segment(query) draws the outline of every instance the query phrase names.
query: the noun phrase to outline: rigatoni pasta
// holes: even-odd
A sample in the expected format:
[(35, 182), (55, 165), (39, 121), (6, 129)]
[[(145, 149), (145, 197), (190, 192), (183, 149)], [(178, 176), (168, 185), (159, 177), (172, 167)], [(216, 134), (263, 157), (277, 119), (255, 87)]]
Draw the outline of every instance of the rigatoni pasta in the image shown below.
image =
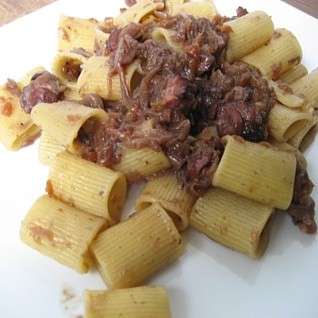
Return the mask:
[(85, 318), (100, 318), (104, 317), (111, 318), (123, 317), (128, 318), (171, 318), (170, 314), (169, 301), (167, 293), (162, 287), (156, 287), (147, 286), (141, 287), (108, 291), (97, 291), (87, 290), (85, 293)]
[(273, 212), (273, 208), (245, 198), (238, 195), (222, 189), (215, 188), (210, 190), (202, 197), (198, 199), (194, 206), (191, 214), (190, 223), (194, 228), (206, 235), (210, 238), (226, 246), (243, 253), (253, 258), (258, 258), (265, 252), (269, 238), (269, 234), (270, 220)]
[(193, 16), (197, 18), (206, 18), (211, 20), (217, 15), (217, 11), (215, 6), (213, 2), (211, 1), (203, 1), (199, 2), (187, 2), (182, 4), (174, 5), (172, 6), (170, 10), (172, 15), (183, 14), (188, 14)]
[(31, 247), (67, 266), (81, 273), (87, 273), (93, 262), (87, 248), (100, 230), (105, 227), (105, 220), (101, 218), (91, 215), (85, 213), (47, 196), (42, 196), (35, 202), (22, 223), (20, 234), (22, 241)]
[(67, 152), (63, 152), (56, 155), (50, 170), (48, 185), (49, 194), (82, 210), (95, 215), (103, 217), (111, 224), (117, 223), (120, 220), (121, 212), (126, 196), (126, 180), (123, 174), (95, 164), (80, 158)]
[(306, 67), (302, 64), (298, 64), (288, 71), (281, 75), (282, 76), (278, 79), (288, 84), (291, 84), (297, 80), (308, 74), (308, 71)]
[(269, 206), (275, 207), (283, 210), (288, 208), (291, 202), (293, 194), (295, 174), (296, 172), (296, 157), (292, 154), (274, 149), (269, 146), (247, 142), (242, 139), (233, 137), (227, 137), (226, 142), (225, 151), (213, 178), (213, 185), (238, 194), (252, 200), (254, 200)]
[(100, 234), (91, 247), (92, 252), (96, 260), (97, 267), (108, 287), (113, 289), (120, 288), (126, 288), (140, 285), (149, 277), (165, 266), (178, 258), (183, 253), (183, 241), (173, 222), (163, 208), (157, 204), (153, 204), (141, 212), (133, 215), (128, 220), (113, 227)]
[(179, 230), (185, 230), (188, 226), (190, 213), (193, 205), (195, 201), (195, 197), (189, 193), (179, 185), (175, 175), (167, 175), (149, 180), (143, 190), (143, 191), (137, 199), (136, 203), (136, 207), (137, 211), (141, 211), (153, 204), (156, 203), (160, 204), (167, 212), (170, 216)]
[(226, 58), (230, 63), (241, 58), (267, 43), (271, 38), (273, 34), (274, 30), (274, 26), (270, 16), (268, 16), (265, 12), (261, 11), (255, 11), (241, 17), (225, 23), (224, 25), (230, 28), (228, 45), (226, 53)]
[(66, 150), (66, 146), (63, 145), (56, 141), (56, 139), (48, 134), (44, 132), (43, 131), (40, 138), (39, 147), (39, 161), (43, 164), (48, 166), (52, 165), (54, 161), (57, 154)]

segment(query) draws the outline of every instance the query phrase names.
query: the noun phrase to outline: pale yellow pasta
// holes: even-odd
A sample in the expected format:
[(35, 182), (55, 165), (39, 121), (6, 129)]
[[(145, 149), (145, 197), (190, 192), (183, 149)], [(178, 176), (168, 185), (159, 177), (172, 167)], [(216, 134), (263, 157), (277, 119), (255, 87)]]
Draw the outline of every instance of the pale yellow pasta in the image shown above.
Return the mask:
[(284, 210), (288, 208), (292, 200), (296, 167), (296, 157), (291, 153), (277, 150), (269, 145), (258, 144), (245, 141), (241, 138), (227, 136), (225, 150), (221, 160), (213, 178), (213, 185), (238, 194), (255, 201)]
[(165, 11), (169, 13), (171, 15), (173, 13), (174, 9), (174, 7), (182, 4), (186, 1), (184, 0), (165, 0)]
[(95, 32), (95, 46), (94, 48), (95, 54), (99, 55), (101, 55), (97, 53), (100, 53), (105, 48), (107, 40), (108, 40), (110, 34), (104, 32), (98, 28), (97, 28)]
[(143, 287), (139, 287), (126, 289), (114, 290), (95, 291), (87, 290), (85, 293), (85, 318), (116, 318), (120, 317), (125, 318), (171, 318), (170, 311), (169, 298), (165, 289), (158, 287), (145, 286)]
[(152, 32), (151, 36), (153, 40), (159, 43), (163, 43), (166, 44), (174, 50), (174, 51), (179, 52), (183, 52), (183, 47), (181, 44), (174, 40), (174, 39), (176, 36), (176, 32), (172, 30), (165, 29), (160, 27), (156, 27)]
[(84, 19), (72, 17), (65, 16), (61, 16), (59, 21), (59, 25), (58, 29), (59, 33), (58, 40), (58, 51), (70, 51), (75, 48), (82, 48), (90, 52), (94, 52), (95, 34), (95, 30), (97, 26), (98, 21), (94, 19)]
[(288, 71), (281, 75), (279, 79), (287, 84), (291, 84), (302, 77), (308, 74), (308, 71), (306, 67), (302, 64), (298, 64)]
[(59, 52), (54, 59), (52, 67), (53, 72), (62, 82), (67, 83), (71, 82), (72, 83), (76, 83), (79, 76), (82, 70), (81, 68), (82, 64), (88, 59), (83, 56), (79, 54), (68, 52)]
[(132, 23), (137, 23), (141, 22), (141, 20), (149, 15), (156, 10), (163, 10), (164, 8), (164, 3), (160, 2), (156, 2), (149, 0), (140, 0), (134, 5), (130, 7), (119, 15), (113, 19), (113, 23), (118, 27), (125, 27), (127, 24)]
[[(2, 85), (0, 88), (0, 141), (8, 150), (17, 150), (33, 142), (40, 134), (40, 129), (32, 121), (30, 114), (24, 112), (24, 111), (21, 107), (19, 97), (10, 92), (6, 87), (6, 85)], [(17, 84), (19, 89), (22, 89), (29, 84), (33, 76), (38, 73), (41, 73), (46, 70), (42, 67), (38, 67), (33, 69), (23, 76), (21, 80)]]
[(39, 161), (43, 164), (48, 166), (52, 165), (57, 154), (64, 151), (67, 148), (63, 145), (62, 145), (55, 140), (55, 138), (44, 132), (42, 132), (39, 145)]
[(215, 6), (213, 2), (211, 1), (189, 2), (188, 2), (181, 4), (172, 6), (172, 10), (171, 15), (175, 15), (184, 13), (187, 14), (194, 16), (196, 18), (206, 18), (210, 20), (211, 20), (217, 15), (217, 11)]
[(316, 70), (292, 83), (291, 86), (295, 94), (301, 94), (305, 97), (306, 103), (306, 109), (309, 110), (313, 107), (318, 109), (318, 71)]
[(305, 98), (301, 96), (294, 94), (290, 87), (286, 86), (282, 86), (282, 82), (278, 83), (273, 81), (268, 81), (270, 86), (274, 90), (276, 97), (277, 101), (286, 106), (290, 108), (298, 108), (302, 107), (305, 103)]
[(136, 210), (141, 211), (153, 204), (156, 203), (160, 204), (167, 212), (170, 216), (174, 222), (177, 228), (182, 231), (188, 227), (189, 222), (189, 218), (192, 207), (195, 201), (195, 197), (187, 192), (178, 182), (175, 175), (167, 175), (155, 178), (147, 182), (147, 183), (143, 191), (138, 198), (136, 202)]
[(88, 119), (104, 120), (108, 115), (103, 110), (87, 107), (74, 102), (66, 101), (59, 102), (50, 104), (41, 103), (35, 106), (32, 111), (31, 116), (34, 122), (41, 127), (44, 132), (54, 137), (59, 144), (73, 148), (75, 140), (80, 129)]
[(271, 40), (266, 44), (255, 51), (246, 56), (242, 58), (242, 61), (254, 66), (259, 69), (264, 76), (270, 79), (277, 80), (281, 75), (287, 71), (292, 68), (300, 62), (302, 57), (302, 51), (299, 43), (295, 36), (292, 33), (285, 29), (277, 29), (274, 33)]
[(128, 148), (124, 148), (122, 152), (122, 157), (120, 162), (116, 165), (114, 167), (115, 170), (120, 171), (125, 174), (126, 177), (129, 182), (133, 182), (143, 178), (154, 174), (160, 171), (170, 168), (171, 165), (169, 160), (162, 151), (156, 151), (149, 148), (136, 149)]
[[(112, 100), (121, 100), (122, 94), (120, 79), (118, 74), (111, 75), (110, 65), (108, 63), (108, 58), (103, 56), (93, 56), (87, 60), (87, 62), (83, 64), (83, 69), (77, 83), (80, 94), (86, 94), (93, 93), (98, 95), (105, 99)], [(133, 77), (139, 69), (139, 63), (140, 62), (136, 61), (125, 68), (124, 72), (125, 74), (125, 79), (128, 89), (131, 89), (131, 84)]]
[(48, 196), (41, 196), (34, 204), (23, 221), (21, 226), (20, 235), (23, 242), (41, 253), (54, 259), (60, 263), (70, 267), (75, 270), (81, 273), (87, 273), (93, 262), (89, 252), (88, 248), (92, 241), (100, 230), (106, 226), (103, 219), (80, 211)]
[(133, 215), (126, 221), (118, 224), (100, 234), (90, 247), (96, 260), (97, 267), (108, 287), (113, 289), (120, 288), (126, 288), (140, 285), (149, 277), (176, 259), (182, 254), (184, 247), (182, 238), (171, 219), (161, 206), (155, 204), (140, 212)]
[(279, 104), (275, 104), (275, 106), (271, 110), (269, 114), (268, 122), (268, 126), (270, 135), (274, 137), (277, 141), (282, 142), (287, 141), (294, 136), (305, 127), (307, 123), (311, 121), (312, 117), (311, 113), (294, 110)]
[(80, 158), (67, 152), (63, 152), (56, 155), (50, 170), (48, 185), (48, 191), (55, 197), (76, 207), (86, 212), (105, 218), (111, 224), (119, 222), (121, 214), (121, 210), (125, 201), (127, 189), (126, 180), (123, 174), (98, 165)]
[(307, 122), (305, 126), (295, 135), (288, 141), (290, 144), (296, 148), (299, 148), (302, 144), (302, 143), (310, 133), (312, 131), (317, 127), (318, 119), (318, 117), (317, 116), (313, 116), (311, 120)]
[(238, 195), (222, 189), (214, 188), (208, 191), (204, 196), (198, 199), (193, 208), (190, 220), (191, 226), (203, 233), (213, 240), (226, 246), (232, 249), (248, 255), (253, 258), (257, 258), (262, 256), (268, 244), (269, 236), (270, 218), (273, 212), (273, 208), (245, 198)]
[(252, 52), (258, 48), (262, 46), (270, 40), (274, 31), (274, 26), (271, 17), (262, 11), (255, 11), (243, 16), (233, 20), (225, 23), (224, 26), (230, 27), (229, 38), (226, 54), (226, 59), (230, 62), (237, 60)]
[(64, 98), (65, 100), (70, 101), (75, 101), (80, 102), (82, 101), (82, 97), (79, 92), (78, 90), (77, 83), (73, 83), (69, 82), (67, 83), (65, 83)]

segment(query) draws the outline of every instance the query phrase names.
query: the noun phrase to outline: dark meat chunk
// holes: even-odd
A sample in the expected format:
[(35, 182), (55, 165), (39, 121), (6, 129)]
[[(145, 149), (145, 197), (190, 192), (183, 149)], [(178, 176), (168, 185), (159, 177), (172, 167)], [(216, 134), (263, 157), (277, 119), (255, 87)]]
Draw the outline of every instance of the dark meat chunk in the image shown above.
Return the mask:
[(136, 5), (136, 0), (125, 0), (126, 5), (129, 7), (134, 5), (135, 3)]
[(63, 65), (62, 71), (64, 74), (67, 80), (72, 82), (77, 81), (78, 77), (79, 77), (82, 70), (80, 64), (74, 61), (70, 60)]
[(71, 53), (75, 53), (76, 54), (81, 55), (86, 58), (90, 58), (93, 54), (92, 53), (88, 51), (83, 48), (74, 48), (76, 49), (72, 49), (71, 52)]
[(30, 84), (23, 88), (22, 94), (20, 98), (20, 102), (21, 106), (26, 113), (30, 113), (33, 107), (39, 103), (53, 103), (58, 101), (63, 98), (63, 94), (64, 88), (57, 77), (46, 71), (37, 75), (32, 78)]
[(241, 17), (247, 14), (248, 14), (248, 10), (242, 7), (238, 7), (236, 11), (237, 17)]
[(313, 184), (309, 178), (307, 171), (299, 164), (297, 165), (296, 174), (294, 188), (294, 193), (292, 203), (289, 208), (287, 212), (291, 217), (295, 225), (297, 225), (302, 232), (309, 234), (313, 234), (317, 232), (317, 225), (314, 218), (315, 214), (315, 204), (311, 197), (311, 195), (313, 188)]
[(21, 93), (22, 93), (20, 88), (17, 83), (13, 80), (12, 79), (8, 79), (5, 85), (5, 87), (11, 94), (15, 96), (20, 97)]
[(82, 103), (84, 105), (93, 108), (97, 108), (104, 109), (104, 104), (103, 100), (99, 95), (95, 94), (87, 94), (83, 96)]

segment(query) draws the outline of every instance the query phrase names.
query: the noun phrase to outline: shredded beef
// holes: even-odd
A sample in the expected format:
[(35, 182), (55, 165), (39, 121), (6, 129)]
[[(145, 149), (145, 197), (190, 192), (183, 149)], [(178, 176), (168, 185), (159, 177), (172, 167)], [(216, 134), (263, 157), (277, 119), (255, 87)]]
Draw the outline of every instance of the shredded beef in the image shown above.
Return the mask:
[(297, 164), (296, 174), (294, 188), (294, 193), (292, 202), (287, 212), (291, 217), (295, 225), (297, 225), (301, 231), (309, 234), (313, 234), (317, 232), (317, 225), (314, 218), (315, 214), (315, 204), (311, 196), (313, 188), (313, 184), (309, 178), (307, 171), (299, 164)]
[(39, 74), (35, 74), (32, 78), (30, 84), (23, 88), (22, 94), (20, 98), (20, 102), (21, 106), (26, 113), (30, 113), (33, 107), (39, 103), (43, 102), (46, 103), (53, 103), (58, 101), (63, 98), (63, 94), (64, 88), (57, 77), (46, 71)]
[(67, 61), (63, 66), (63, 68), (62, 70), (65, 76), (68, 81), (76, 81), (78, 78), (81, 72), (81, 65), (75, 62), (70, 60), (71, 61)]
[(248, 12), (245, 8), (241, 7), (238, 7), (236, 11), (237, 15), (237, 17), (241, 17), (249, 13)]
[(125, 2), (128, 7), (133, 5), (136, 4), (136, 0), (125, 0)]
[(104, 102), (102, 98), (99, 95), (95, 94), (87, 94), (83, 96), (81, 103), (82, 104), (89, 107), (94, 108), (104, 109)]

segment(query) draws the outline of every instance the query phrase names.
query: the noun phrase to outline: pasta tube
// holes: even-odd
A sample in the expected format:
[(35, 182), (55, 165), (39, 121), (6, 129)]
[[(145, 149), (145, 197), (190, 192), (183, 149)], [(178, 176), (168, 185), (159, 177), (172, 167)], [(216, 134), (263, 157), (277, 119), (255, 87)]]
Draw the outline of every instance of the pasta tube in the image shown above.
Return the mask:
[(155, 27), (153, 31), (151, 36), (153, 40), (159, 43), (163, 43), (168, 45), (172, 49), (177, 52), (183, 52), (183, 48), (181, 44), (177, 43), (174, 39), (176, 35), (176, 32), (174, 31), (158, 27)]
[(87, 214), (47, 196), (42, 196), (35, 202), (22, 223), (20, 234), (23, 242), (45, 255), (50, 257), (63, 264), (81, 273), (87, 273), (92, 263), (91, 257), (88, 251), (88, 247), (97, 234), (105, 225), (105, 221), (101, 218)]
[(150, 276), (165, 266), (179, 257), (183, 250), (183, 240), (172, 221), (163, 208), (156, 204), (154, 204), (141, 212), (134, 215), (128, 220), (119, 224), (100, 234), (96, 240), (92, 244), (91, 248), (96, 260), (97, 267), (108, 287), (113, 289), (133, 287), (141, 284)]
[(130, 318), (171, 318), (170, 309), (168, 296), (166, 292), (163, 288), (146, 286), (148, 287), (141, 287), (108, 291), (109, 290), (101, 291), (85, 291), (85, 318), (100, 318), (104, 317), (111, 318), (123, 317)]
[[(83, 69), (77, 83), (80, 94), (85, 94), (94, 93), (106, 99), (111, 100), (120, 100), (122, 95), (121, 92), (121, 86), (119, 76), (118, 74), (111, 76), (111, 72), (110, 67), (108, 64), (108, 58), (103, 56), (93, 56), (87, 60), (87, 62), (83, 64)], [(134, 75), (137, 71), (139, 67), (139, 62), (137, 61), (126, 67), (125, 72), (125, 77), (126, 83), (129, 89), (131, 88), (131, 83)]]
[(94, 52), (95, 30), (99, 21), (92, 19), (83, 19), (65, 16), (61, 16), (59, 22), (59, 26), (58, 28), (59, 32), (58, 39), (58, 51), (70, 51), (75, 48), (82, 48), (90, 52)]
[(274, 209), (254, 201), (249, 200), (236, 194), (217, 188), (213, 188), (197, 201), (193, 208), (190, 220), (191, 226), (208, 236), (210, 238), (228, 247), (248, 255), (253, 258), (262, 256), (267, 246), (269, 236), (270, 218)]
[(302, 64), (298, 64), (288, 71), (281, 75), (281, 76), (279, 79), (287, 84), (291, 84), (302, 77), (308, 74), (308, 71), (306, 67)]
[(165, 0), (165, 11), (169, 13), (171, 15), (172, 15), (174, 11), (174, 7), (180, 5), (181, 5), (186, 1), (184, 0)]
[(292, 88), (295, 94), (301, 94), (305, 97), (306, 103), (306, 109), (309, 110), (313, 107), (318, 109), (318, 70), (316, 70), (294, 82), (291, 84), (291, 88)]
[(151, 205), (157, 203), (161, 205), (167, 212), (171, 217), (175, 224), (178, 229), (182, 231), (188, 227), (191, 209), (195, 201), (195, 197), (190, 194), (184, 189), (179, 185), (175, 175), (167, 175), (149, 181), (143, 191), (139, 197), (136, 202), (136, 207), (137, 211), (141, 211)]
[(115, 172), (111, 170), (80, 158), (67, 152), (58, 153), (50, 170), (48, 185), (49, 185), (49, 191), (53, 196), (78, 208), (86, 212), (105, 218), (112, 224), (119, 222), (121, 214), (121, 210), (125, 201), (127, 188), (126, 184), (126, 180), (123, 174), (119, 172)]
[(188, 2), (178, 5), (173, 6), (172, 9), (172, 15), (182, 14), (183, 13), (191, 15), (195, 17), (196, 18), (206, 18), (210, 20), (211, 20), (217, 15), (217, 11), (215, 6), (213, 2), (211, 1), (201, 1), (199, 2)]
[(292, 68), (300, 62), (302, 57), (302, 51), (299, 43), (295, 36), (292, 33), (285, 29), (276, 29), (269, 43), (260, 48), (246, 56), (241, 59), (248, 64), (252, 65), (259, 69), (262, 74), (266, 77), (270, 79), (277, 80), (281, 75), (287, 71)]
[(163, 152), (156, 151), (149, 148), (136, 149), (124, 148), (122, 154), (121, 162), (114, 166), (114, 170), (123, 172), (129, 182), (133, 182), (145, 177), (166, 169), (170, 168), (170, 163), (168, 159)]
[(57, 154), (66, 150), (66, 147), (57, 142), (54, 137), (51, 136), (44, 132), (41, 135), (39, 146), (39, 161), (43, 164), (48, 166), (52, 165), (54, 161)]
[(257, 144), (245, 141), (241, 138), (227, 136), (225, 150), (221, 160), (213, 178), (213, 185), (238, 194), (255, 201), (284, 210), (288, 208), (291, 202), (293, 195), (295, 174), (296, 170), (296, 160), (295, 155), (272, 148), (267, 145)]
[(279, 104), (276, 104), (271, 110), (269, 114), (268, 124), (269, 132), (277, 141), (282, 142), (288, 140), (294, 136), (305, 127), (307, 123), (311, 121), (312, 117), (310, 113), (306, 112), (302, 112), (295, 110), (290, 109)]
[(141, 22), (142, 19), (146, 17), (154, 11), (156, 10), (160, 10), (164, 9), (164, 4), (161, 2), (156, 2), (149, 0), (140, 0), (134, 5), (130, 7), (118, 16), (114, 18), (113, 22), (115, 26), (122, 28), (132, 22), (137, 23)]
[(80, 74), (82, 70), (81, 65), (88, 59), (83, 56), (79, 54), (67, 52), (62, 52), (57, 54), (53, 62), (52, 69), (55, 75), (59, 78), (65, 83), (71, 82), (72, 83), (76, 83)]
[(241, 17), (225, 23), (224, 25), (230, 28), (229, 38), (226, 55), (226, 59), (230, 62), (237, 60), (254, 51), (268, 42), (271, 38), (274, 31), (274, 26), (271, 17), (264, 12), (260, 11), (255, 11)]
[(59, 144), (67, 147), (69, 146), (73, 147), (75, 140), (80, 129), (88, 119), (102, 120), (106, 118), (107, 114), (103, 110), (87, 107), (74, 102), (66, 101), (59, 102), (50, 104), (41, 103), (35, 106), (32, 111), (31, 116), (36, 125), (41, 127), (44, 132), (54, 137)]

